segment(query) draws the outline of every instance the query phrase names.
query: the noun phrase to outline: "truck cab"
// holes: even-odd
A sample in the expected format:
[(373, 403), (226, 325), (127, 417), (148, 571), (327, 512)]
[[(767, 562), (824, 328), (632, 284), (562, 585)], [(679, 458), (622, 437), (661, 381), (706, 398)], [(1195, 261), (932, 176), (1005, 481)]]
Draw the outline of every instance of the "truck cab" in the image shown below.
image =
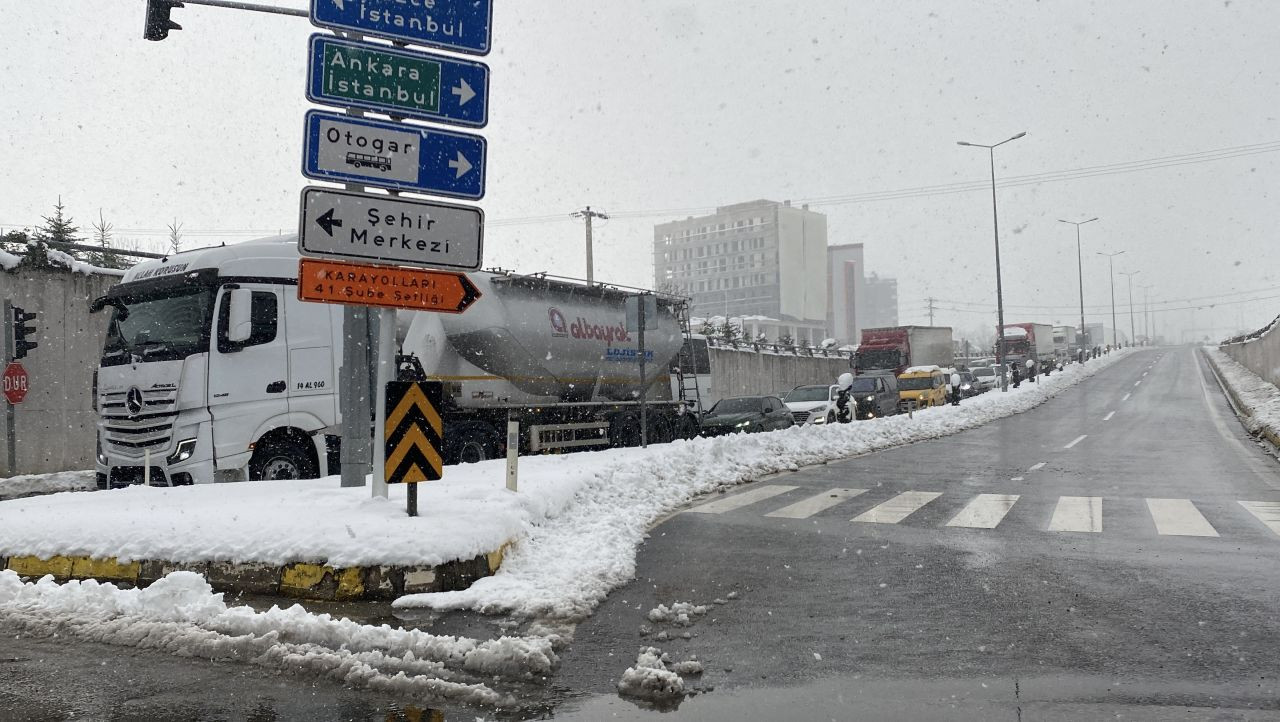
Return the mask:
[(340, 347), (341, 307), (299, 302), (297, 290), (297, 253), (291, 236), (181, 253), (132, 267), (120, 283), (93, 303), (92, 309), (112, 314), (95, 382), (98, 417), (97, 486), (116, 487), (147, 481), (160, 486), (262, 478), (298, 478), (319, 476), (327, 470), (328, 447), (323, 431), (336, 423), (336, 362), (332, 349)]

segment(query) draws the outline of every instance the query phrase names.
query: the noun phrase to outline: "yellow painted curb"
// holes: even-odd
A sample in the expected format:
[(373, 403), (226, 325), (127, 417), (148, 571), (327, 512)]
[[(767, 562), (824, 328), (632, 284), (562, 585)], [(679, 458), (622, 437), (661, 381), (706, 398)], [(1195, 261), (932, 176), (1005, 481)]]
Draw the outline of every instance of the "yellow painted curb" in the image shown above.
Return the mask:
[(486, 554), (487, 561), (489, 570), (491, 574), (496, 573), (504, 560), (507, 551), (512, 544), (509, 540), (501, 546), (498, 550)]
[(302, 591), (310, 590), (323, 581), (325, 574), (333, 570), (328, 566), (306, 563), (296, 563), (283, 567), (279, 586)]
[(140, 562), (121, 563), (116, 558), (96, 559), (85, 557), (73, 557), (70, 576), (74, 578), (85, 579), (89, 578), (102, 580), (125, 581), (136, 583), (140, 572)]
[(71, 576), (73, 564), (72, 558), (64, 556), (55, 556), (47, 560), (32, 556), (14, 556), (9, 559), (8, 568), (22, 576), (39, 577), (46, 575), (52, 575), (59, 578), (67, 578)]
[(362, 581), (361, 570), (353, 567), (340, 570), (337, 575), (337, 587), (335, 598), (340, 601), (359, 599), (364, 596), (364, 586)]

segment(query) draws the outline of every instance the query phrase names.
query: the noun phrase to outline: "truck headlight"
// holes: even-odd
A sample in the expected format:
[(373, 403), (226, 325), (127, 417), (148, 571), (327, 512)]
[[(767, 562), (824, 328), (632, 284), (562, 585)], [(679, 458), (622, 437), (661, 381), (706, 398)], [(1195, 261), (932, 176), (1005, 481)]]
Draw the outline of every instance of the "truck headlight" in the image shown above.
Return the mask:
[(735, 428), (744, 428), (750, 426), (752, 422), (748, 420), (749, 421), (744, 421), (739, 423), (735, 425)]
[(194, 437), (180, 441), (177, 445), (173, 454), (167, 457), (166, 461), (171, 465), (185, 461), (193, 456), (197, 441)]
[(100, 436), (96, 441), (96, 456), (98, 463), (104, 466), (108, 465), (109, 461), (102, 449)]

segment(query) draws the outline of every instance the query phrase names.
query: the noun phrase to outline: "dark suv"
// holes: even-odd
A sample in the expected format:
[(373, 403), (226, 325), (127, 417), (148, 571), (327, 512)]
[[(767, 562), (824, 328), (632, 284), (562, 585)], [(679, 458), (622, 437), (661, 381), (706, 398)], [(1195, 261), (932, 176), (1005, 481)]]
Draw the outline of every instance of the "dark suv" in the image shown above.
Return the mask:
[(851, 396), (856, 402), (856, 419), (867, 419), (897, 414), (899, 395), (896, 377), (891, 373), (885, 373), (867, 374), (855, 376), (850, 392)]

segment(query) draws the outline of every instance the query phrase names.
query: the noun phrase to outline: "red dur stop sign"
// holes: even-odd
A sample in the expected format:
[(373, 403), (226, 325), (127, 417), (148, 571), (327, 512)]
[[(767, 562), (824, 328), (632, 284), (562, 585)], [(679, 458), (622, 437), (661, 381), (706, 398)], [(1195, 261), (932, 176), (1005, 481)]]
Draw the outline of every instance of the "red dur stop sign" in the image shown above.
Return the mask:
[(19, 362), (12, 362), (7, 365), (3, 375), (3, 388), (4, 396), (10, 404), (17, 404), (22, 402), (27, 394), (29, 378), (25, 368)]

